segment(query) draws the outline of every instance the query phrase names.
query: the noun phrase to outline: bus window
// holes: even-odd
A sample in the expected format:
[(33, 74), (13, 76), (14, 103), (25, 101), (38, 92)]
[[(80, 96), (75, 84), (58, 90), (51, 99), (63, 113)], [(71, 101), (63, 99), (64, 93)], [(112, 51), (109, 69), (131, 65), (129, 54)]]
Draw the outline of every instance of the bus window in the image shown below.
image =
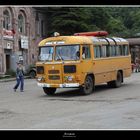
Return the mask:
[(39, 60), (42, 61), (51, 61), (53, 58), (53, 47), (47, 46), (42, 46), (41, 48), (40, 46), (39, 53)]
[(65, 45), (61, 46), (56, 46), (56, 49), (55, 60), (59, 61), (62, 60), (78, 60), (79, 58), (79, 53), (78, 55), (79, 49), (79, 45)]
[(106, 57), (106, 46), (104, 45), (102, 46), (101, 47), (101, 57)]
[(112, 56), (112, 52), (111, 54), (112, 50), (112, 46), (109, 45), (105, 47), (107, 47), (106, 54), (107, 58), (108, 57)]
[(123, 53), (123, 48), (122, 47), (124, 46), (120, 45), (119, 46), (120, 54), (122, 57)]
[(94, 47), (94, 57), (96, 58), (100, 58), (101, 56), (101, 46), (97, 45)]
[(86, 45), (84, 45), (82, 49), (82, 58), (85, 59), (91, 58), (90, 50), (90, 46)]
[(115, 46), (116, 50), (116, 56), (120, 56), (121, 55), (120, 46)]
[(116, 51), (115, 46), (111, 46), (111, 56), (116, 56)]
[(128, 55), (129, 54), (128, 50), (128, 46), (126, 45), (122, 46), (124, 47), (124, 55)]

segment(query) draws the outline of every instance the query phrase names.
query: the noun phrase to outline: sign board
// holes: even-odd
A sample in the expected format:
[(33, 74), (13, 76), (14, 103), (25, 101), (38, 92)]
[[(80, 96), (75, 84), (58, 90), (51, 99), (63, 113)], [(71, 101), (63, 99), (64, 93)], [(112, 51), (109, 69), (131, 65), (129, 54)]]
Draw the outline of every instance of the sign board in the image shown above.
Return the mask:
[(6, 49), (13, 49), (13, 41), (10, 41), (4, 40), (3, 44), (3, 48)]
[(11, 47), (10, 43), (7, 43), (7, 49), (11, 49)]
[(19, 61), (23, 61), (23, 56), (21, 55), (19, 55)]
[(12, 30), (9, 30), (3, 29), (3, 36), (4, 38), (13, 39), (14, 34)]
[(28, 49), (29, 45), (28, 37), (26, 36), (22, 36), (21, 34), (21, 48), (26, 49)]

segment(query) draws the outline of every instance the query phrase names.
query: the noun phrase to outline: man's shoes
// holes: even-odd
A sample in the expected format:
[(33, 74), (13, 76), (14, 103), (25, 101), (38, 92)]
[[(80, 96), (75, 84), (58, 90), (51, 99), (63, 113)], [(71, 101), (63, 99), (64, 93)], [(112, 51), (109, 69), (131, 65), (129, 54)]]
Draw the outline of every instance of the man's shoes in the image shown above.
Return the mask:
[(20, 90), (20, 92), (24, 92), (24, 90)]
[(14, 92), (16, 92), (16, 89), (14, 89)]

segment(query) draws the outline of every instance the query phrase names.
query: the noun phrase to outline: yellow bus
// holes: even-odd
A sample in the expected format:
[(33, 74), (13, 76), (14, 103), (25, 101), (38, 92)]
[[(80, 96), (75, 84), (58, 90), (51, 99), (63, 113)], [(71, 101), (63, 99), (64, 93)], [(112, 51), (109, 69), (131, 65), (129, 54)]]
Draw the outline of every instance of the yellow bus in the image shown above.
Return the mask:
[(61, 36), (56, 32), (54, 37), (49, 37), (43, 40), (39, 44), (39, 53), (38, 60), (36, 64), (37, 72), (37, 82), (38, 86), (42, 87), (44, 91), (47, 95), (51, 95), (55, 93), (57, 88), (80, 88), (83, 95), (87, 95), (93, 92), (96, 85), (103, 83), (107, 83), (109, 87), (114, 87), (116, 88), (121, 86), (123, 82), (125, 77), (129, 77), (131, 74), (131, 58), (129, 50), (129, 45), (128, 41), (122, 38), (118, 37), (108, 37), (106, 32), (101, 31), (97, 32), (93, 32), (77, 33), (73, 35), (69, 36)]

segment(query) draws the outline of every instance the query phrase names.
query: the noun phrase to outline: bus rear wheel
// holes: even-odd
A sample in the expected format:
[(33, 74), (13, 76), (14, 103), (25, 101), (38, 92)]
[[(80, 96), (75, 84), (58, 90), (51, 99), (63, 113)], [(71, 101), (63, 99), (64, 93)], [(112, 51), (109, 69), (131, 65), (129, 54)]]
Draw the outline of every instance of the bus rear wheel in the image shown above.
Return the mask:
[(55, 93), (56, 89), (57, 88), (53, 88), (43, 87), (43, 89), (45, 93), (45, 94), (49, 95), (53, 95)]
[(119, 70), (117, 73), (117, 79), (113, 81), (111, 81), (107, 83), (109, 87), (117, 88), (121, 86), (123, 80), (123, 76), (121, 72)]
[(84, 95), (88, 95), (92, 93), (94, 88), (94, 85), (93, 80), (91, 76), (87, 76), (84, 83), (84, 86), (81, 87), (81, 91)]

